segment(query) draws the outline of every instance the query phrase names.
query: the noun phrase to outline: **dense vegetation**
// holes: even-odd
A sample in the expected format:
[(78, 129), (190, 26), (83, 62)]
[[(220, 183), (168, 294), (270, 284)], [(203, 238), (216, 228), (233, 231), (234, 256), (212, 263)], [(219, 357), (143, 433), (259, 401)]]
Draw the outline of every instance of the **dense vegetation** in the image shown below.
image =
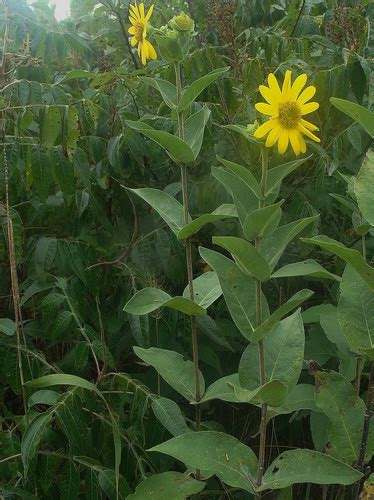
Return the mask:
[[(370, 499), (374, 496), (370, 465), (374, 451), (374, 343), (374, 155), (370, 150), (374, 133), (372, 73), (374, 4), (369, 0), (155, 0), (145, 38), (141, 5), (131, 9), (128, 0), (71, 0), (71, 17), (58, 24), (46, 0), (3, 0), (1, 7), (0, 122), (0, 375), (0, 498), (178, 500), (189, 498)], [(281, 83), (290, 76), (306, 75), (320, 107), (307, 117), (319, 130), (296, 143), (268, 147), (256, 131), (268, 119), (259, 112), (270, 73)], [(286, 128), (302, 119), (297, 112)]]

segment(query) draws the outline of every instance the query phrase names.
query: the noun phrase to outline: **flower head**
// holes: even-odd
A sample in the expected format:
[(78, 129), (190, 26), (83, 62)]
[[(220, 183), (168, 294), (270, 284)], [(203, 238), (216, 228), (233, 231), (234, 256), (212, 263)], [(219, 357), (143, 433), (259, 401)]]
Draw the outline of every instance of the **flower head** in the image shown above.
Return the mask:
[(132, 25), (128, 30), (129, 34), (132, 35), (131, 44), (133, 46), (138, 45), (138, 54), (141, 59), (143, 65), (145, 65), (148, 59), (157, 59), (157, 54), (152, 44), (147, 39), (147, 29), (149, 21), (153, 11), (154, 5), (151, 6), (145, 15), (144, 3), (140, 3), (139, 6), (130, 4), (130, 11), (129, 20)]
[(269, 116), (269, 119), (255, 131), (254, 136), (259, 139), (268, 134), (265, 144), (266, 147), (271, 147), (278, 141), (278, 152), (284, 155), (290, 143), (296, 156), (306, 152), (306, 145), (303, 135), (317, 142), (321, 141), (313, 132), (319, 130), (316, 126), (303, 118), (306, 115), (318, 109), (320, 105), (316, 102), (308, 102), (314, 95), (317, 89), (313, 86), (309, 86), (303, 89), (307, 81), (307, 75), (303, 74), (297, 77), (292, 85), (291, 80), (292, 72), (288, 70), (285, 75), (283, 85), (281, 90), (274, 74), (269, 74), (268, 79), (268, 87), (260, 84), (259, 89), (266, 102), (257, 103), (255, 106), (259, 112)]

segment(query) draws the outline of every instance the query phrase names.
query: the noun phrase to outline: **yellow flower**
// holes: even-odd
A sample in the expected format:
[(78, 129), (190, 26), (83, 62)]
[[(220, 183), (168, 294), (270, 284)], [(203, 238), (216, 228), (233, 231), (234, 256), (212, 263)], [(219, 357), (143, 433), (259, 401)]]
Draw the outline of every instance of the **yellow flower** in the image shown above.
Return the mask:
[(147, 31), (148, 23), (154, 9), (154, 5), (151, 5), (146, 15), (145, 13), (144, 4), (140, 2), (139, 6), (130, 4), (130, 11), (129, 20), (132, 25), (128, 30), (129, 34), (133, 35), (131, 42), (132, 46), (138, 45), (138, 54), (141, 59), (143, 65), (145, 65), (148, 59), (157, 59), (157, 55), (155, 50), (151, 43), (147, 39)]
[(291, 78), (292, 72), (288, 70), (285, 75), (283, 85), (281, 90), (274, 74), (269, 74), (268, 79), (268, 87), (260, 84), (259, 89), (267, 103), (258, 103), (254, 106), (261, 113), (269, 116), (269, 120), (264, 123), (255, 131), (254, 136), (259, 139), (268, 134), (265, 144), (266, 147), (271, 147), (278, 141), (278, 150), (280, 154), (284, 154), (290, 143), (296, 156), (306, 152), (306, 145), (303, 135), (319, 143), (320, 139), (315, 135), (311, 133), (320, 129), (302, 117), (318, 109), (320, 105), (316, 102), (307, 102), (315, 96), (316, 88), (313, 86), (309, 86), (303, 89), (307, 81), (307, 74), (302, 74), (296, 78), (293, 84), (291, 84)]

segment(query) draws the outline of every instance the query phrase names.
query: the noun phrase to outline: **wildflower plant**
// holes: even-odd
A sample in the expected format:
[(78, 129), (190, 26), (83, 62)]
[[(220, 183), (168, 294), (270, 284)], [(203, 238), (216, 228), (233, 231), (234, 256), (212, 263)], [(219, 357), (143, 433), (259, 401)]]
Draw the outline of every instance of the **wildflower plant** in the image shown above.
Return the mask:
[[(277, 265), (290, 242), (318, 221), (318, 214), (282, 225), (282, 200), (277, 201), (282, 181), (311, 157), (306, 156), (277, 165), (271, 148), (278, 142), (278, 153), (284, 154), (290, 144), (296, 157), (307, 152), (305, 137), (318, 143), (320, 139), (313, 133), (319, 129), (303, 117), (318, 109), (318, 102), (309, 102), (317, 92), (314, 86), (305, 87), (308, 77), (301, 73), (292, 84), (291, 71), (287, 69), (281, 89), (273, 73), (268, 76), (268, 87), (260, 85), (259, 90), (267, 102), (256, 104), (256, 109), (269, 119), (258, 128), (229, 125), (256, 148), (260, 166), (238, 164), (228, 159), (218, 158), (221, 167), (212, 167), (212, 174), (232, 198), (233, 204), (218, 207), (213, 213), (192, 220), (189, 212), (188, 167), (199, 155), (206, 124), (212, 113), (207, 105), (195, 108), (194, 103), (206, 87), (227, 74), (227, 68), (220, 68), (203, 76), (186, 87), (182, 88), (182, 66), (192, 40), (193, 25), (183, 13), (177, 16), (155, 36), (162, 56), (174, 66), (175, 81), (147, 78), (143, 81), (159, 91), (165, 103), (170, 108), (175, 134), (156, 129), (144, 120), (128, 122), (129, 127), (158, 143), (181, 170), (182, 203), (166, 192), (149, 188), (137, 189), (132, 191), (153, 207), (164, 220), (179, 241), (184, 241), (188, 282), (183, 295), (173, 297), (158, 288), (144, 288), (136, 293), (123, 308), (132, 315), (144, 315), (161, 308), (171, 308), (191, 317), (191, 360), (185, 360), (176, 352), (154, 347), (147, 349), (135, 347), (135, 352), (142, 361), (153, 367), (168, 384), (196, 408), (194, 432), (183, 432), (169, 426), (172, 414), (184, 419), (176, 402), (160, 397), (158, 401), (163, 410), (156, 412), (157, 418), (174, 434), (173, 438), (150, 449), (181, 460), (201, 483), (213, 473), (226, 484), (246, 491), (260, 498), (265, 490), (284, 489), (295, 483), (304, 482), (349, 485), (361, 479), (362, 473), (345, 462), (311, 449), (296, 449), (284, 452), (267, 467), (267, 428), (269, 420), (291, 408), (303, 408), (299, 395), (305, 390), (305, 384), (298, 384), (303, 365), (305, 337), (300, 307), (312, 297), (313, 291), (304, 289), (287, 298), (274, 310), (270, 310), (264, 291), (266, 282), (308, 272), (339, 281), (314, 259), (277, 269)], [(247, 344), (236, 373), (217, 380), (207, 387), (200, 368), (197, 318), (205, 316), (208, 309), (222, 294), (234, 322)], [(201, 406), (215, 399), (258, 406), (260, 410), (258, 453), (227, 433), (209, 430), (201, 418)], [(203, 247), (199, 248), (200, 255), (212, 270), (195, 278), (192, 259), (193, 237), (209, 222), (236, 218), (241, 236), (214, 236), (211, 242), (225, 253)], [(265, 143), (261, 139), (268, 133)]]

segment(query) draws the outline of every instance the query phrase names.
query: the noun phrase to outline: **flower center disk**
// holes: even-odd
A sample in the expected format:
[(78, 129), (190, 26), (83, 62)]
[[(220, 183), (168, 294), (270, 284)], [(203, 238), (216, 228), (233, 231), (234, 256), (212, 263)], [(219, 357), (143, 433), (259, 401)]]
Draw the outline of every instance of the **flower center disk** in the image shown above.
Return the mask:
[(137, 41), (138, 42), (143, 41), (144, 35), (144, 26), (142, 22), (141, 21), (137, 21), (134, 27), (135, 27), (135, 33), (134, 35)]
[(296, 128), (299, 123), (301, 119), (301, 110), (299, 105), (295, 102), (285, 102), (279, 104), (278, 118), (282, 126), (287, 129), (291, 129)]

